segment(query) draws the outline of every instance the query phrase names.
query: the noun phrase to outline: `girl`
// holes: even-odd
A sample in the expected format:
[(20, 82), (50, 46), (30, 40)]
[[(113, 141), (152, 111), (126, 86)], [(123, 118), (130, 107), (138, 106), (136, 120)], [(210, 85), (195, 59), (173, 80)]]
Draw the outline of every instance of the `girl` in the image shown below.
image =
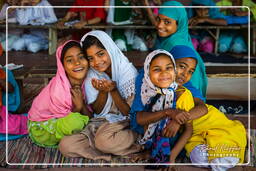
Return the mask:
[(58, 48), (56, 53), (57, 65), (57, 71), (56, 75), (34, 100), (31, 108), (28, 113), (29, 121), (29, 136), (38, 146), (55, 147), (64, 135), (70, 135), (76, 132), (81, 131), (88, 122), (89, 118), (91, 115), (86, 105), (85, 99), (85, 95), (82, 90), (83, 86), (83, 82), (86, 76), (88, 68), (88, 62), (84, 56), (79, 42), (70, 40)]
[[(168, 1), (164, 3), (163, 2), (162, 6), (177, 6), (177, 8), (160, 8), (159, 13), (156, 19), (156, 25), (157, 31), (159, 38), (156, 42), (155, 47), (157, 49), (164, 49), (168, 51), (169, 51), (176, 45), (186, 45), (192, 48), (193, 48), (193, 43), (192, 45), (191, 39), (188, 32), (188, 21), (186, 11), (179, 2), (173, 1)], [(200, 91), (204, 97), (206, 96), (207, 82), (207, 78), (203, 61), (198, 53), (197, 52), (198, 60), (198, 64), (194, 74), (189, 83), (184, 86), (188, 87), (192, 87), (192, 86)], [(195, 98), (194, 94), (193, 95)]]
[[(11, 71), (7, 70), (9, 69), (0, 68), (0, 141), (6, 140), (6, 133), (8, 133), (8, 137), (7, 135), (8, 140), (11, 140), (16, 139), (22, 137), (28, 133), (27, 126), (27, 114), (21, 114), (23, 115), (7, 113), (6, 107), (8, 103), (8, 112), (16, 112), (20, 105), (20, 92), (19, 87)], [(7, 89), (6, 84), (7, 76), (8, 74), (8, 94), (7, 93)], [(8, 132), (6, 129), (6, 124), (8, 121)], [(6, 97), (8, 95), (8, 102), (7, 104)]]
[[(238, 163), (243, 163), (244, 159), (244, 155), (246, 144), (246, 132), (244, 126), (238, 121), (234, 121), (230, 120), (222, 113), (214, 107), (207, 104), (208, 112), (205, 116), (197, 116), (191, 117), (193, 121), (193, 135), (188, 141), (185, 147), (188, 156), (190, 156), (191, 162), (200, 166), (200, 164), (212, 164), (211, 167), (214, 170), (225, 170), (232, 167)], [(194, 107), (193, 98), (189, 90), (182, 85), (189, 81), (196, 67), (198, 57), (194, 51), (189, 46), (180, 46), (175, 46), (171, 52), (176, 60), (177, 68), (177, 74), (176, 81), (179, 86), (177, 92), (180, 96), (176, 104), (178, 109), (187, 111)], [(227, 165), (216, 165), (222, 163)], [(207, 167), (209, 165), (203, 165)]]
[(192, 126), (189, 122), (185, 124), (185, 129), (181, 135), (179, 133), (172, 137), (164, 137), (162, 136), (166, 130), (166, 126), (170, 120), (183, 124), (190, 119), (189, 113), (181, 111), (175, 110), (175, 90), (178, 85), (174, 82), (175, 78), (175, 62), (171, 54), (164, 50), (155, 50), (148, 55), (144, 64), (144, 72), (140, 73), (136, 80), (136, 96), (130, 113), (132, 129), (141, 134), (144, 134), (143, 138), (139, 140), (139, 144), (145, 144), (146, 148), (151, 150), (151, 157), (155, 163), (175, 163), (176, 158), (192, 134)]
[[(130, 109), (130, 105), (133, 99), (135, 87), (135, 77), (137, 76), (137, 72), (134, 66), (132, 65), (115, 44), (113, 40), (103, 31), (92, 31), (83, 36), (81, 43), (83, 45), (83, 49), (89, 62), (90, 68), (88, 75), (85, 81), (85, 89), (87, 96), (88, 103), (92, 106), (95, 114), (94, 115), (95, 119), (79, 134), (65, 137), (61, 142), (59, 148), (64, 155), (72, 157), (78, 157), (80, 156), (96, 160), (100, 158), (107, 160), (111, 160), (110, 156), (102, 153), (118, 155), (124, 155), (139, 151), (139, 146), (134, 144), (137, 137), (133, 131), (127, 128), (129, 124), (127, 117)], [(70, 144), (74, 144), (71, 147)]]

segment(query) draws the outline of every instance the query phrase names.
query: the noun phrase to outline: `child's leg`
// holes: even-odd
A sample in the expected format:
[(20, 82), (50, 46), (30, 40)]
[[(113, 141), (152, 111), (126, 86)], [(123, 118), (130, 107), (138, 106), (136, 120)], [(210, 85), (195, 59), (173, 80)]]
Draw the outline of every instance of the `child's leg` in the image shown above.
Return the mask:
[(123, 122), (112, 123), (106, 122), (99, 127), (96, 133), (95, 138), (95, 147), (99, 150), (105, 153), (108, 153), (116, 155), (126, 155), (140, 151), (141, 147), (140, 145), (136, 145), (135, 142), (137, 138), (137, 134), (128, 128), (129, 122), (127, 121), (121, 121)]
[(34, 122), (30, 121), (29, 124), (29, 133), (30, 137), (37, 145), (41, 146), (52, 147), (56, 147), (59, 142), (64, 136), (73, 134), (81, 131), (88, 122), (89, 119), (88, 116), (85, 116), (78, 113), (71, 113), (67, 116), (62, 118), (56, 119), (51, 119), (47, 121), (39, 122)]
[[(198, 164), (195, 166), (202, 167), (209, 167), (208, 162), (208, 154), (206, 149), (207, 149), (205, 144), (200, 144), (202, 145), (198, 145), (191, 151), (190, 155), (190, 159), (193, 164)], [(202, 165), (203, 164), (205, 165)]]
[[(224, 157), (220, 158), (216, 158), (211, 161), (211, 164), (217, 164), (215, 165), (211, 165), (212, 170), (215, 171), (225, 171), (231, 168), (235, 167), (235, 165), (239, 162), (239, 158), (233, 157)], [(228, 164), (226, 165), (218, 165), (220, 164)]]

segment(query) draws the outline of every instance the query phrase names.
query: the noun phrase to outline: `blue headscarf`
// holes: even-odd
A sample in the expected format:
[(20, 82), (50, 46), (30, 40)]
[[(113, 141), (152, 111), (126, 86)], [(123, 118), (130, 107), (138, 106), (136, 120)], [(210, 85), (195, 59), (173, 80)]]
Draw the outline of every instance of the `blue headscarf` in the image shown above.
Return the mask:
[[(170, 52), (173, 56), (175, 60), (182, 58), (190, 57), (196, 59), (194, 60), (198, 61), (198, 57), (194, 50), (191, 48), (187, 46), (183, 45), (178, 45), (174, 47), (173, 47), (171, 51)], [(193, 96), (194, 97), (199, 98), (204, 101), (206, 100), (202, 95), (200, 91), (192, 86), (190, 82), (188, 82), (183, 85), (183, 86), (190, 90)]]
[(160, 8), (159, 13), (175, 20), (176, 20), (178, 25), (177, 30), (175, 33), (167, 37), (162, 38), (162, 37), (158, 39), (157, 43), (160, 43), (154, 47), (159, 48), (166, 50), (170, 52), (174, 46), (179, 45), (183, 45), (187, 46), (191, 48), (195, 51), (197, 57), (197, 61), (198, 61), (196, 69), (191, 79), (189, 84), (193, 85), (196, 89), (200, 90), (204, 97), (206, 96), (207, 85), (208, 83), (207, 77), (205, 69), (204, 63), (200, 56), (194, 49), (190, 36), (188, 32), (188, 23), (187, 14), (185, 9), (181, 3), (174, 1), (168, 1), (162, 4), (162, 6), (175, 6), (178, 8)]

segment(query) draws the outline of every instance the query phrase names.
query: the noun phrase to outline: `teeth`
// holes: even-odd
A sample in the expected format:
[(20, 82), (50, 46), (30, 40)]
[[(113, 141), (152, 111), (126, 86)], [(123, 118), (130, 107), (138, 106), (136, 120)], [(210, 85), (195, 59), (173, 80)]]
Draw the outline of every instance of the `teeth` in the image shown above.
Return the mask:
[(79, 71), (83, 70), (82, 66), (81, 68), (74, 69), (74, 71)]

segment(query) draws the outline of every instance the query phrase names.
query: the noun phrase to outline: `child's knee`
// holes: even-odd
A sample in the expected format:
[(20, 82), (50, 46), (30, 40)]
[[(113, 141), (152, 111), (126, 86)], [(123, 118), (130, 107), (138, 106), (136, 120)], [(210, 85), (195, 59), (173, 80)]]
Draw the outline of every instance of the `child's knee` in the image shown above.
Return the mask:
[(71, 153), (72, 155), (74, 145), (72, 140), (73, 140), (72, 136), (66, 136), (64, 137), (63, 137), (59, 143), (58, 148), (59, 150), (64, 156), (71, 157)]
[(195, 164), (195, 163), (200, 164), (204, 163), (208, 163), (208, 159), (207, 152), (205, 149), (205, 145), (202, 144), (197, 146), (191, 151), (190, 156), (191, 162)]

